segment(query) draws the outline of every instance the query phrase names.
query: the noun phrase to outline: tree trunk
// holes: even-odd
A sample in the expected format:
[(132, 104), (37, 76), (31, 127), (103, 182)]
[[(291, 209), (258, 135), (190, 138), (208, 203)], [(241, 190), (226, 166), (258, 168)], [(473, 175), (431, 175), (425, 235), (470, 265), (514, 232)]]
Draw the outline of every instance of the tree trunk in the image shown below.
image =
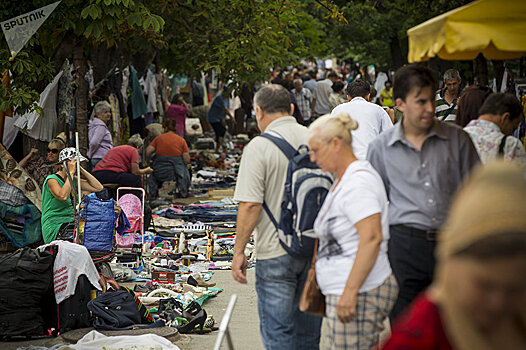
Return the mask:
[(496, 92), (501, 92), (501, 87), (504, 73), (505, 69), (503, 60), (492, 60), (492, 62), (494, 69), (494, 75), (496, 82)]
[(489, 86), (487, 61), (485, 57), (481, 54), (480, 54), (476, 57), (475, 72), (475, 76), (479, 86)]
[(403, 66), (406, 62), (402, 53), (402, 52), (399, 39), (397, 35), (396, 34), (390, 38), (390, 49), (392, 61), (395, 70)]
[(88, 126), (87, 103), (87, 89), (85, 77), (87, 70), (87, 66), (84, 57), (84, 53), (81, 44), (80, 44), (73, 49), (73, 62), (78, 74), (77, 81), (77, 87), (75, 99), (76, 99), (76, 130), (79, 134), (79, 149), (82, 155), (88, 155)]

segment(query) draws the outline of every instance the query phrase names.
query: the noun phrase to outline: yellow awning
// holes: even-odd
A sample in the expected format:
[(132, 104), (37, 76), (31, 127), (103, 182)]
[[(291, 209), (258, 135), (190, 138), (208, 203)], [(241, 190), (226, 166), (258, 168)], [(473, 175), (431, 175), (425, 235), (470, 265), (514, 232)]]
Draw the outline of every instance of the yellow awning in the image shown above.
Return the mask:
[(472, 60), (481, 52), (488, 59), (502, 60), (519, 58), (526, 55), (526, 0), (479, 0), (440, 15), (408, 30), (409, 44), (408, 62), (415, 62), (425, 61), (435, 56), (448, 60)]

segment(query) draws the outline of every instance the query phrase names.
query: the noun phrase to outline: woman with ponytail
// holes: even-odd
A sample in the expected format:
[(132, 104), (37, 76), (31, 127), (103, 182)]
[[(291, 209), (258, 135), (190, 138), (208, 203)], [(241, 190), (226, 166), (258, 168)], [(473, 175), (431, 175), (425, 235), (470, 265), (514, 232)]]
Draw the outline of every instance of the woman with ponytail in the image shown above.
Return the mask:
[(393, 276), (387, 255), (387, 243), (389, 236), (387, 195), (381, 178), (368, 161), (357, 159), (353, 151), (351, 131), (358, 128), (358, 123), (346, 113), (335, 115), (324, 115), (313, 122), (309, 128), (309, 143), (311, 160), (317, 163), (322, 170), (336, 174), (337, 179), (330, 190), (318, 215), (314, 227), (316, 235), (319, 240), (316, 265), (316, 275), (319, 286), (326, 299), (326, 321), (328, 325), (327, 342), (329, 349), (370, 349), (378, 343), (380, 334), (384, 327), (384, 322), (395, 302), (398, 291), (397, 283)]

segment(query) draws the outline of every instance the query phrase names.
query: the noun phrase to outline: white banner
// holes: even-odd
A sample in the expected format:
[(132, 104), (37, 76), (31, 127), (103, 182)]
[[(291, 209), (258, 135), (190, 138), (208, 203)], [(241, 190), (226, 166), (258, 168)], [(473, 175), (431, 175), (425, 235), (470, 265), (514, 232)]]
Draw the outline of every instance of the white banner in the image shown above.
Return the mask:
[(33, 11), (26, 13), (5, 21), (0, 24), (13, 58), (24, 46), (58, 5), (61, 1), (56, 2)]

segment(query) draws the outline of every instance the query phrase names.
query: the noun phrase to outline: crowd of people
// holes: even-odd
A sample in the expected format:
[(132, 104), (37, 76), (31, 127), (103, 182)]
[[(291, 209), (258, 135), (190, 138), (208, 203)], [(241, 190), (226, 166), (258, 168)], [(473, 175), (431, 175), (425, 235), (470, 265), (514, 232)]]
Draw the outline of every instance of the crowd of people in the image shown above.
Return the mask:
[[(388, 317), (393, 335), (382, 345), (386, 349), (495, 349), (500, 345), (507, 349), (525, 348), (526, 298), (526, 221), (525, 147), (516, 130), (524, 120), (523, 107), (515, 95), (472, 86), (462, 90), (460, 73), (453, 69), (445, 71), (441, 89), (432, 71), (422, 66), (410, 65), (400, 68), (379, 93), (364, 76), (345, 77), (334, 70), (319, 72), (294, 68), (290, 73), (275, 72), (270, 84), (258, 88), (245, 82), (239, 92), (239, 107), (233, 112), (230, 104), (233, 96), (231, 87), (222, 84), (210, 107), (190, 106), (179, 93), (166, 103), (166, 120), (148, 125), (146, 138), (133, 134), (124, 145), (115, 146), (108, 125), (112, 112), (110, 103), (102, 101), (95, 104), (89, 126), (89, 160), (79, 155), (74, 148), (67, 147), (66, 135), (60, 134), (48, 144), (46, 167), (36, 161), (38, 150), (33, 149), (20, 163), (42, 187), (42, 232), (45, 243), (58, 239), (71, 239), (75, 228), (72, 191), (79, 181), (82, 193), (101, 192), (106, 186), (149, 187), (151, 197), (165, 181), (176, 180), (180, 196), (187, 197), (190, 184), (190, 154), (184, 121), (192, 113), (199, 113), (204, 130), (208, 122), (216, 137), (216, 151), (221, 151), (229, 124), (249, 134), (251, 140), (243, 150), (234, 197), (239, 204), (232, 270), (234, 280), (247, 284), (245, 247), (254, 231), (256, 235), (256, 287), (261, 336), (266, 349), (319, 349), (322, 318), (300, 311), (298, 305), (312, 260), (290, 256), (281, 245), (273, 217), (279, 217), (289, 161), (277, 146), (258, 133), (277, 135), (296, 149), (307, 144), (310, 160), (334, 179), (313, 226), (318, 242), (315, 261), (316, 279), (326, 302), (327, 346), (331, 349), (370, 349), (378, 345)], [(77, 179), (77, 156), (84, 164)], [(151, 174), (143, 184), (143, 174)]]
[[(371, 349), (379, 345), (386, 318), (391, 321), (392, 334), (382, 347), (386, 349), (520, 349), (525, 347), (526, 307), (526, 283), (522, 277), (526, 271), (525, 175), (526, 155), (522, 141), (512, 135), (524, 118), (522, 105), (514, 94), (490, 93), (480, 86), (460, 90), (460, 76), (456, 70), (446, 70), (441, 90), (432, 71), (422, 66), (410, 65), (397, 70), (392, 83), (386, 80), (378, 103), (371, 102), (376, 94), (367, 80), (359, 78), (344, 82), (336, 72), (330, 72), (316, 81), (311, 72), (279, 74), (255, 94), (254, 102), (257, 125), (262, 133), (278, 136), (294, 147), (308, 144), (310, 159), (335, 178), (316, 219), (314, 229), (318, 242), (315, 265), (317, 284), (325, 298), (326, 346), (331, 349)], [(311, 263), (310, 258), (292, 257), (280, 244), (280, 236), (270, 216), (279, 217), (289, 161), (277, 146), (264, 137), (256, 137), (244, 148), (234, 197), (239, 203), (237, 232), (232, 269), (233, 278), (240, 283), (247, 283), (245, 247), (252, 232), (256, 233), (256, 287), (261, 336), (266, 349), (319, 349), (322, 318), (299, 311), (298, 305)], [(338, 100), (345, 85), (346, 101)]]

